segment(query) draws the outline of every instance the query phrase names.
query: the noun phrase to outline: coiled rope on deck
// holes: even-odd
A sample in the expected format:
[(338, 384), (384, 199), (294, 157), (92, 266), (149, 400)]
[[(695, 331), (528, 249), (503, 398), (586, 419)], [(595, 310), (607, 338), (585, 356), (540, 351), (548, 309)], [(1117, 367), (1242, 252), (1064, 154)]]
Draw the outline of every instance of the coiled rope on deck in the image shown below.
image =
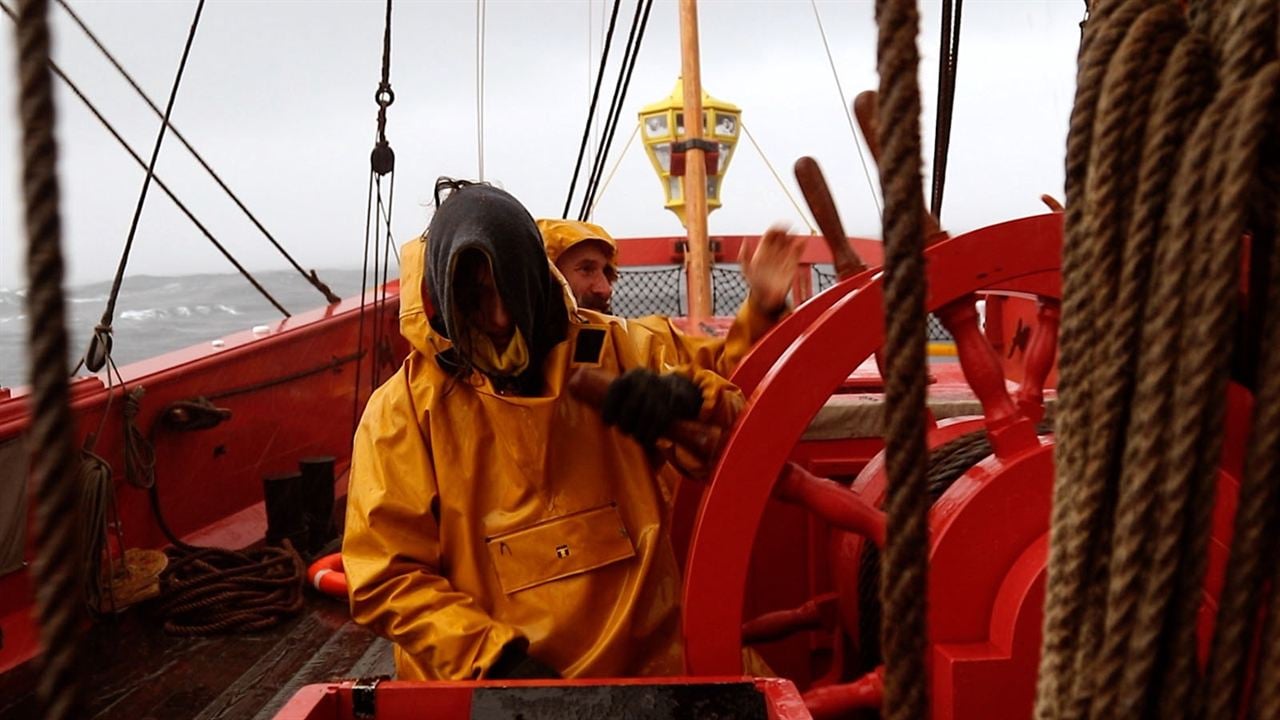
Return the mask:
[(136, 487), (147, 490), (157, 525), (173, 546), (165, 550), (171, 561), (160, 576), (160, 613), (166, 633), (188, 636), (257, 631), (270, 628), (297, 614), (302, 609), (305, 572), (301, 558), (287, 540), (282, 547), (253, 547), (239, 550), (217, 547), (198, 547), (185, 542), (172, 531), (164, 516), (156, 476), (155, 431), (161, 427), (177, 432), (206, 430), (230, 418), (230, 412), (216, 407), (205, 398), (173, 402), (161, 409), (149, 433), (145, 434), (136, 425), (145, 391), (137, 386), (124, 398), (125, 478)]
[(78, 717), (81, 701), (77, 670), (80, 613), (77, 532), (75, 517), (77, 495), (73, 481), (73, 428), (67, 392), (67, 339), (62, 288), (63, 272), (54, 107), (51, 76), (48, 66), (50, 44), (46, 1), (22, 0), (18, 3), (17, 34), (19, 86), (19, 113), (22, 132), (23, 193), (27, 239), (28, 336), (31, 377), (30, 426), (27, 439), (30, 453), (30, 471), (37, 493), (36, 556), (34, 574), (42, 651), (37, 690), (44, 716), (52, 720)]
[[(1098, 0), (1085, 26), (1068, 144), (1056, 476), (1044, 633), (1036, 718), (1133, 717), (1190, 718), (1236, 716), (1248, 664), (1249, 641), (1264, 582), (1261, 559), (1275, 550), (1277, 500), (1274, 482), (1280, 415), (1263, 398), (1280, 397), (1277, 304), (1262, 302), (1276, 287), (1250, 287), (1252, 304), (1266, 309), (1255, 410), (1235, 532), (1207, 675), (1202, 677), (1196, 661), (1197, 632), (1226, 414), (1227, 386), (1236, 333), (1242, 240), (1248, 232), (1274, 278), (1274, 191), (1263, 178), (1275, 178), (1277, 106), (1276, 6), (1263, 0), (1220, 3), (1212, 14), (1193, 1), (1189, 25), (1179, 3), (1159, 0)], [(1274, 695), (1259, 676), (1255, 713)], [(1261, 667), (1279, 651), (1266, 646)]]
[(883, 153), (879, 168), (884, 205), (883, 236), (885, 247), (884, 301), (886, 314), (884, 355), (887, 494), (884, 506), (888, 518), (881, 574), (881, 594), (885, 618), (881, 632), (881, 645), (886, 663), (883, 715), (890, 720), (924, 718), (928, 712), (925, 669), (928, 528), (927, 514), (930, 503), (926, 490), (927, 449), (925, 439), (926, 335), (923, 200), (921, 173), (919, 59), (916, 41), (920, 25), (915, 0), (877, 0), (879, 97), (878, 117)]

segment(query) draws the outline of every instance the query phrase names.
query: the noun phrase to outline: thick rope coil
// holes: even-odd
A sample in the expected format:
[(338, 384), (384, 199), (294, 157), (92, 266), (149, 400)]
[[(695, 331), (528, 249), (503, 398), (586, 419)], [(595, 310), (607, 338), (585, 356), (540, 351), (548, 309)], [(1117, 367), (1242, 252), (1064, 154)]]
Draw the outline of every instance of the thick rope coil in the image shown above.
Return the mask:
[[(1167, 209), (1167, 192), (1176, 164), (1176, 155), (1191, 131), (1191, 124), (1209, 101), (1208, 45), (1200, 35), (1183, 35), (1167, 64), (1152, 105), (1136, 195), (1136, 206), (1125, 243), (1119, 295), (1114, 306), (1115, 326), (1107, 354), (1118, 355), (1127, 371), (1121, 376), (1126, 385), (1125, 400), (1131, 400), (1136, 379), (1132, 369), (1137, 361), (1142, 316), (1148, 293), (1153, 250), (1160, 230), (1160, 219)], [(1096, 673), (1099, 678), (1119, 678), (1127, 659), (1130, 629), (1139, 599), (1144, 574), (1142, 560), (1149, 551), (1150, 539), (1145, 528), (1151, 518), (1157, 479), (1154, 473), (1135, 473), (1122, 463), (1115, 514), (1116, 522), (1106, 609), (1105, 642), (1097, 660)], [(1093, 708), (1096, 715), (1116, 706), (1119, 685), (1108, 681)], [(1129, 703), (1137, 701), (1131, 696), (1115, 712), (1138, 712)]]
[[(1238, 705), (1253, 619), (1262, 599), (1260, 590), (1266, 574), (1263, 562), (1275, 553), (1277, 488), (1274, 479), (1280, 475), (1280, 365), (1280, 263), (1273, 254), (1271, 258), (1267, 305), (1253, 424), (1242, 482), (1229, 563), (1219, 606), (1219, 617), (1212, 646), (1206, 680), (1207, 712), (1210, 717), (1225, 717)], [(1272, 72), (1259, 75), (1259, 81), (1275, 80)]]
[(46, 1), (20, 0), (17, 27), (20, 123), (22, 128), (23, 187), (26, 231), (28, 239), (28, 334), (31, 380), (30, 470), (37, 494), (36, 546), (39, 550), (33, 570), (43, 652), (37, 690), (46, 719), (76, 718), (82, 701), (77, 676), (80, 613), (77, 535), (75, 516), (77, 497), (72, 475), (74, 454), (67, 388), (67, 342), (62, 291), (63, 263), (60, 242), (59, 193), (52, 80), (48, 67), (50, 43)]
[[(1264, 0), (1209, 4), (1192, 2), (1189, 32), (1168, 3), (1123, 0), (1097, 3), (1082, 39), (1077, 95), (1068, 142), (1067, 212), (1057, 466), (1043, 652), (1036, 710), (1037, 718), (1124, 717), (1198, 718), (1236, 716), (1241, 698), (1262, 578), (1258, 560), (1274, 550), (1277, 492), (1257, 478), (1275, 475), (1277, 422), (1260, 386), (1237, 527), (1207, 683), (1197, 668), (1197, 634), (1226, 415), (1226, 392), (1236, 334), (1242, 239), (1252, 228), (1259, 274), (1271, 260), (1275, 222), (1258, 211), (1273, 213), (1276, 175), (1277, 7)], [(1274, 709), (1264, 676), (1274, 652), (1264, 643), (1255, 708)], [(1259, 383), (1269, 380), (1269, 337), (1261, 343)], [(1270, 292), (1262, 273), (1250, 292)]]
[(879, 164), (884, 207), (886, 333), (884, 347), (886, 388), (885, 399), (887, 494), (885, 502), (887, 529), (881, 574), (881, 591), (884, 613), (881, 644), (886, 662), (883, 715), (890, 720), (926, 718), (928, 711), (925, 666), (928, 538), (926, 476), (928, 453), (925, 441), (926, 335), (923, 208), (919, 122), (920, 110), (917, 38), (919, 22), (915, 0), (877, 0), (879, 93), (878, 124), (882, 131), (883, 158)]
[[(1110, 310), (1115, 306), (1124, 242), (1123, 233), (1129, 223), (1147, 111), (1155, 80), (1184, 25), (1177, 7), (1159, 3), (1142, 12), (1121, 41), (1104, 75), (1090, 153), (1090, 171), (1085, 184), (1086, 223), (1091, 272), (1091, 289), (1086, 299), (1088, 316), (1099, 319), (1092, 326), (1094, 358), (1088, 379), (1089, 424), (1087, 431), (1088, 453), (1082, 471), (1097, 486), (1097, 479), (1113, 477), (1124, 421), (1123, 407), (1127, 400), (1126, 366), (1122, 364), (1124, 350), (1109, 346), (1119, 332)], [(1107, 592), (1107, 564), (1104, 552), (1094, 551), (1087, 573), (1089, 583), (1074, 664), (1075, 696), (1081, 704), (1068, 717), (1081, 717), (1088, 713), (1084, 706), (1097, 688), (1092, 671), (1102, 642)], [(1102, 485), (1101, 508), (1090, 520), (1102, 524), (1102, 538), (1107, 538), (1110, 515), (1115, 503), (1114, 485)], [(1094, 547), (1105, 548), (1107, 542), (1098, 542)]]
[(256, 631), (272, 627), (297, 614), (303, 606), (302, 584), (305, 574), (301, 559), (286, 539), (284, 548), (268, 547), (236, 551), (219, 548), (175, 548), (170, 551), (173, 561), (161, 576), (161, 610), (165, 632), (175, 635), (192, 636)]
[(1064, 222), (1062, 322), (1059, 331), (1059, 372), (1055, 458), (1056, 478), (1053, 501), (1047, 592), (1043, 630), (1044, 637), (1037, 688), (1036, 717), (1041, 720), (1055, 716), (1065, 708), (1070, 689), (1062, 683), (1072, 676), (1080, 615), (1084, 606), (1086, 579), (1088, 573), (1087, 540), (1095, 535), (1093, 519), (1101, 515), (1101, 481), (1083, 475), (1083, 462), (1087, 455), (1088, 401), (1086, 373), (1093, 347), (1093, 326), (1083, 311), (1088, 305), (1092, 272), (1084, 221), (1087, 202), (1084, 192), (1098, 99), (1108, 60), (1123, 38), (1122, 29), (1153, 4), (1155, 0), (1100, 0), (1092, 5), (1082, 36), (1076, 95), (1069, 126), (1065, 179), (1066, 206)]

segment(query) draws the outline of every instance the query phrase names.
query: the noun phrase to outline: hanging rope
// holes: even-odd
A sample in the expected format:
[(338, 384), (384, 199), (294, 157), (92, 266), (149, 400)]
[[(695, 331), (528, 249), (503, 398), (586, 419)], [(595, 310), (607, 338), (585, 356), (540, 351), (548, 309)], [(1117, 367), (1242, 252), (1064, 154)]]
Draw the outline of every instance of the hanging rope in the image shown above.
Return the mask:
[(146, 198), (154, 175), (154, 169), (169, 125), (169, 121), (202, 12), (205, 0), (199, 0), (191, 25), (149, 162), (143, 184), (131, 222), (130, 227), (105, 308), (84, 357), (84, 363), (90, 371), (97, 372), (104, 366), (111, 351), (111, 339), (114, 311)]
[(483, 182), (485, 177), (484, 168), (484, 71), (486, 24), (486, 0), (476, 0), (476, 118), (477, 140), (478, 179)]
[[(290, 315), (283, 307), (232, 255), (195, 216), (185, 204), (181, 202), (159, 175), (152, 175), (156, 184), (204, 236), (263, 297), (287, 317)], [(49, 66), (57, 77), (64, 83), (107, 131), (142, 169), (147, 169), (147, 163), (111, 124), (83, 92), (65, 73), (56, 63), (50, 60)], [(1, 0), (0, 9), (12, 20), (17, 21), (17, 15)]]
[[(1244, 698), (1243, 677), (1259, 670), (1254, 687), (1264, 689), (1266, 661), (1254, 667), (1248, 654), (1267, 578), (1261, 559), (1273, 556), (1278, 508), (1274, 482), (1279, 418), (1274, 414), (1276, 347), (1276, 312), (1261, 299), (1276, 290), (1264, 280), (1280, 271), (1273, 253), (1277, 102), (1276, 8), (1273, 2), (1242, 0), (1202, 14), (1192, 2), (1190, 28), (1178, 3), (1155, 0), (1114, 0), (1092, 4), (1082, 41), (1068, 149), (1056, 478), (1042, 658), (1036, 713), (1038, 718), (1128, 717), (1199, 718), (1235, 717), (1252, 703), (1252, 717), (1271, 700), (1266, 690)], [(1226, 415), (1226, 390), (1236, 335), (1241, 241), (1248, 231), (1265, 270), (1261, 287), (1250, 283), (1251, 304), (1267, 308), (1258, 353), (1261, 369), (1232, 546), (1206, 675), (1197, 666), (1197, 633)], [(1278, 650), (1263, 646), (1263, 659)]]
[(78, 584), (80, 555), (75, 528), (76, 493), (72, 475), (74, 422), (70, 416), (67, 389), (67, 341), (62, 291), (63, 267), (59, 210), (59, 192), (52, 81), (48, 67), (50, 48), (46, 1), (23, 0), (18, 4), (17, 33), (20, 125), (22, 129), (22, 163), (29, 291), (27, 299), (31, 421), (27, 437), (31, 478), (36, 487), (36, 556), (33, 573), (42, 652), (36, 690), (44, 717), (54, 720), (80, 717), (81, 698), (76, 666), (80, 655)]
[[(392, 0), (387, 0), (386, 5), (380, 82), (375, 93), (375, 102), (378, 107), (375, 145), (371, 155), (371, 168), (367, 192), (366, 229), (364, 244), (361, 295), (353, 392), (353, 432), (358, 423), (361, 404), (361, 370), (364, 351), (366, 304), (367, 300), (370, 258), (373, 257), (374, 285), (380, 294), (375, 297), (372, 322), (374, 333), (370, 364), (370, 393), (380, 381), (379, 366), (384, 311), (387, 306), (386, 286), (389, 262), (387, 258), (391, 241), (390, 213), (394, 194), (395, 156), (386, 136), (387, 111), (396, 98), (390, 82), (391, 56)], [(384, 202), (382, 182), (384, 177), (388, 177), (388, 199)], [(380, 252), (384, 259), (381, 274), (377, 265)], [(384, 226), (387, 248), (382, 248)]]
[(602, 85), (621, 0), (614, 0), (613, 8), (610, 17), (601, 55), (600, 63), (590, 101), (587, 116), (570, 186), (561, 216), (567, 218), (590, 137), (592, 126), (596, 119), (596, 109), (600, 90)]
[[(182, 134), (166, 120), (165, 123), (174, 136), (191, 154), (196, 161), (261, 233), (304, 278), (332, 304), (341, 301), (319, 277), (315, 270), (305, 271), (265, 227)], [(164, 113), (65, 0), (57, 0), (58, 3), (110, 63), (160, 119), (165, 120)]]
[(842, 109), (845, 115), (873, 201), (879, 215), (884, 213), (876, 189), (852, 115), (850, 103), (847, 101), (827, 38), (822, 20), (815, 0), (810, 0), (826, 54), (838, 92)]
[(954, 0), (954, 16), (953, 11), (953, 0), (943, 0), (940, 35), (939, 72), (930, 208), (932, 216), (941, 223), (941, 212), (948, 157), (958, 60), (962, 9), (963, 0)]
[(914, 0), (877, 0), (879, 97), (878, 123), (883, 151), (879, 168), (885, 204), (883, 214), (885, 323), (885, 461), (888, 480), (885, 504), (887, 523), (881, 575), (881, 594), (884, 611), (880, 642), (886, 662), (883, 715), (889, 720), (915, 720), (928, 716), (925, 669), (928, 526), (927, 466), (925, 386), (927, 377), (923, 203), (921, 184), (919, 57), (915, 41), (920, 25)]
[(809, 220), (807, 216), (765, 154), (745, 124), (740, 121), (740, 125), (742, 130), (775, 179), (784, 194), (791, 203), (799, 216), (808, 228), (811, 235), (816, 235), (817, 231)]
[(606, 122), (603, 140), (597, 153), (580, 209), (578, 219), (584, 221), (588, 219), (588, 209), (594, 202), (626, 97), (635, 63), (638, 58), (653, 0), (642, 0), (637, 5), (618, 77)]

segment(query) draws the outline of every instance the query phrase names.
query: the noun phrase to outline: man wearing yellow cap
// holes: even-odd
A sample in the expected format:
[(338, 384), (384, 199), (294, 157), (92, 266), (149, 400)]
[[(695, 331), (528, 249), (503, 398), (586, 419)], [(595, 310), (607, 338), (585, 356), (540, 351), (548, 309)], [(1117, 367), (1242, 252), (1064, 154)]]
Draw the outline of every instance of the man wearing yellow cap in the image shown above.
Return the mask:
[[(772, 226), (754, 248), (745, 243), (741, 260), (743, 274), (750, 289), (748, 299), (740, 309), (727, 335), (722, 338), (696, 338), (680, 333), (665, 316), (650, 316), (628, 320), (631, 337), (642, 343), (666, 344), (677, 362), (707, 368), (727, 377), (749, 350), (786, 312), (788, 297), (804, 246), (804, 238), (788, 237), (784, 228)], [(601, 226), (583, 221), (560, 219), (537, 220), (549, 257), (566, 281), (579, 307), (610, 314), (613, 285), (618, 278), (617, 243)]]

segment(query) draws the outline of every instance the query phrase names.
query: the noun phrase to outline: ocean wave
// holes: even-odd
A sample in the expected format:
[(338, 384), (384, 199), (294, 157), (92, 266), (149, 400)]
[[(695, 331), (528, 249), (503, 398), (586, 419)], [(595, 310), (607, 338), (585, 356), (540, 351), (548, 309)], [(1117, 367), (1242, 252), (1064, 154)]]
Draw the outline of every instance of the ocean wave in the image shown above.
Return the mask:
[(169, 313), (166, 309), (152, 308), (143, 310), (132, 310), (122, 311), (119, 315), (121, 319), (132, 320), (145, 320), (168, 317)]

